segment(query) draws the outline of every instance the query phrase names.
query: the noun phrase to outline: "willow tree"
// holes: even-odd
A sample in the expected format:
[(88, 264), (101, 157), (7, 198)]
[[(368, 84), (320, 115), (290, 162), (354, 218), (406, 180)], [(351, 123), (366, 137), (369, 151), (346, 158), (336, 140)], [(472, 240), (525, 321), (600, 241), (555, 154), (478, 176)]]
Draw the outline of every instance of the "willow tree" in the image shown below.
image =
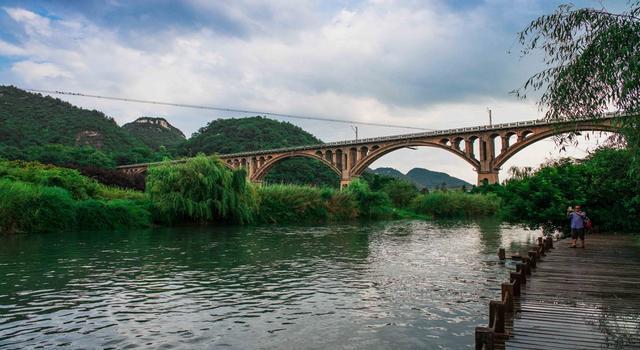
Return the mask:
[(245, 223), (252, 221), (255, 214), (256, 199), (255, 190), (247, 182), (244, 170), (231, 171), (225, 167), (219, 159), (200, 155), (184, 163), (178, 164), (165, 164), (149, 168), (146, 188), (154, 207), (157, 220), (173, 222), (177, 221), (206, 223), (219, 221)]
[[(538, 102), (547, 120), (572, 120), (598, 116), (610, 111), (618, 111), (630, 116), (621, 119), (621, 126), (627, 139), (627, 144), (637, 155), (640, 148), (640, 120), (637, 116), (640, 111), (640, 0), (627, 1), (627, 8), (620, 12), (611, 12), (606, 9), (584, 8), (577, 8), (572, 5), (560, 5), (553, 14), (542, 16), (532, 21), (519, 35), (523, 56), (541, 52), (546, 68), (528, 79), (520, 89), (514, 91), (516, 95), (523, 98), (531, 91), (541, 92)], [(561, 141), (573, 140), (572, 136)]]

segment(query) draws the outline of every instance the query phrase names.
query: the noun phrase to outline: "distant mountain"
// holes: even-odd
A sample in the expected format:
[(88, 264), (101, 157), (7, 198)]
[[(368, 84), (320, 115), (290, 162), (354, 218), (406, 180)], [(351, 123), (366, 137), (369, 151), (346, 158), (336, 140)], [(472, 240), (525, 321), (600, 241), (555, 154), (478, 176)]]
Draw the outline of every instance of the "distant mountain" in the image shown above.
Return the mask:
[(393, 168), (385, 167), (381, 167), (371, 171), (372, 172), (376, 174), (393, 177), (396, 178), (406, 180), (412, 182), (410, 178), (409, 178), (404, 174), (397, 170)]
[(132, 122), (123, 125), (122, 128), (126, 130), (152, 149), (157, 150), (162, 146), (168, 147), (174, 147), (187, 140), (186, 139), (185, 135), (178, 129), (173, 126), (164, 118), (142, 117)]
[(416, 185), (429, 188), (434, 188), (443, 186), (448, 188), (466, 186), (471, 188), (471, 184), (465, 181), (442, 172), (431, 171), (431, 170), (420, 168), (414, 168), (407, 173), (406, 176), (413, 180)]
[(414, 183), (419, 188), (440, 188), (438, 187), (456, 188), (464, 186), (471, 187), (472, 185), (465, 181), (441, 172), (432, 171), (427, 169), (419, 168), (415, 168), (411, 170), (406, 174), (404, 174), (393, 168), (382, 167), (371, 171), (376, 174), (389, 176), (408, 181)]
[(55, 144), (73, 147), (89, 146), (105, 152), (126, 152), (132, 148), (140, 147), (145, 145), (128, 132), (119, 127), (113, 119), (96, 110), (87, 110), (72, 105), (59, 99), (32, 93), (10, 86), (0, 86), (0, 146), (23, 150), (28, 147)]

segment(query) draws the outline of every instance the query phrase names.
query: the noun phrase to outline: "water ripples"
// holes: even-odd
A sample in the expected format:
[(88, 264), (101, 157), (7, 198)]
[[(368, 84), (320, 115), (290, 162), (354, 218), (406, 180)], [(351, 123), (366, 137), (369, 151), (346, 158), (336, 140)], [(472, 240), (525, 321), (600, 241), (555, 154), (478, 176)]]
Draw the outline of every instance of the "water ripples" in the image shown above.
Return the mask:
[(494, 257), (497, 247), (530, 242), (534, 233), (492, 222), (438, 225), (419, 221), (314, 227), (200, 228), (163, 229), (115, 233), (69, 233), (58, 235), (25, 235), (0, 238), (0, 271), (5, 278), (0, 283), (0, 347), (11, 349), (38, 348), (213, 348), (246, 349), (307, 348), (312, 349), (453, 348), (468, 347), (473, 341), (473, 328), (485, 320), (488, 299), (499, 295), (499, 283), (506, 275), (505, 267)]

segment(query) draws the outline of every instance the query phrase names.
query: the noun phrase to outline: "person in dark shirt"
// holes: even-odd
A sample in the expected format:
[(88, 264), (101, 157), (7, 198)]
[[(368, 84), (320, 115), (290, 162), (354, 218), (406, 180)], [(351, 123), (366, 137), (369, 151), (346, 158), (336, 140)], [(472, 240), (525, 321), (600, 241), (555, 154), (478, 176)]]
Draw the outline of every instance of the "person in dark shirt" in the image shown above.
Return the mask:
[(570, 220), (571, 233), (572, 239), (572, 243), (571, 248), (576, 248), (577, 239), (580, 238), (581, 242), (581, 247), (585, 249), (585, 221), (587, 220), (586, 213), (581, 210), (581, 206), (576, 205), (574, 211), (570, 206), (567, 211), (567, 215)]

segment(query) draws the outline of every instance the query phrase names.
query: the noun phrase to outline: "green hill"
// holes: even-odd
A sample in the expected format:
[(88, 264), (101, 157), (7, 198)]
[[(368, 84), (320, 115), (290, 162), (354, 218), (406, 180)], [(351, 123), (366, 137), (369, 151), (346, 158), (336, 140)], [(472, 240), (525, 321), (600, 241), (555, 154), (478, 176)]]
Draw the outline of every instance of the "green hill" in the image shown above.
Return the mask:
[(113, 119), (96, 110), (87, 110), (72, 105), (59, 99), (32, 93), (10, 86), (0, 86), (0, 145), (24, 149), (30, 146), (40, 146), (50, 144), (58, 144), (66, 146), (90, 146), (106, 152), (116, 152), (125, 151), (134, 147), (144, 147), (143, 143), (127, 132), (119, 127)]
[(132, 122), (123, 125), (122, 128), (126, 130), (152, 149), (157, 150), (162, 146), (168, 148), (176, 146), (180, 144), (186, 140), (185, 135), (178, 129), (173, 126), (164, 118), (142, 117)]
[(411, 169), (406, 175), (395, 169), (382, 167), (371, 171), (374, 173), (381, 175), (389, 176), (408, 181), (414, 183), (419, 188), (429, 188), (429, 189), (442, 187), (451, 188), (459, 188), (463, 186), (470, 188), (472, 185), (465, 181), (442, 172), (431, 171), (431, 170), (420, 168)]
[[(299, 127), (287, 122), (282, 122), (259, 116), (254, 117), (223, 119), (213, 121), (198, 131), (188, 140), (179, 147), (179, 154), (185, 156), (191, 156), (201, 152), (207, 154), (224, 154), (265, 149), (316, 144), (323, 142)], [(266, 176), (265, 181), (272, 183), (292, 183), (337, 186), (339, 182), (338, 176), (319, 161), (306, 158), (292, 158), (275, 165)]]
[(155, 152), (126, 130), (119, 127), (113, 119), (98, 111), (79, 108), (59, 99), (27, 92), (12, 86), (0, 86), (0, 158), (36, 161), (63, 166), (112, 168), (116, 165), (161, 160), (170, 154), (166, 152)]

